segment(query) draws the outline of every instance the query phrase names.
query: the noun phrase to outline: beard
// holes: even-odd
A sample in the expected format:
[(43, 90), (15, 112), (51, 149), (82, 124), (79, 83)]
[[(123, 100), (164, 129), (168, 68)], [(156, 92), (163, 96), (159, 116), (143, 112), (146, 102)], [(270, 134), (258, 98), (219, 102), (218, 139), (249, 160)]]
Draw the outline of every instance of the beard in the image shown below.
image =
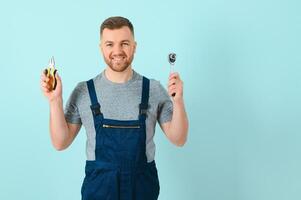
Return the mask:
[(108, 58), (104, 57), (104, 59), (106, 63), (113, 71), (118, 72), (122, 72), (126, 70), (131, 64), (134, 57), (133, 53), (129, 58), (124, 54), (120, 54), (120, 55), (113, 56)]

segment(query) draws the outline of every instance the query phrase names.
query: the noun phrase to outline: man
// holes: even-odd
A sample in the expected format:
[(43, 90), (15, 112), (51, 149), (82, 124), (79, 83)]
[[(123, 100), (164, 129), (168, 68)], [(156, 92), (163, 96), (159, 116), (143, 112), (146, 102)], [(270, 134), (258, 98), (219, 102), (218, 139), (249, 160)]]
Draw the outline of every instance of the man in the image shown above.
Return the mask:
[(163, 131), (171, 142), (178, 146), (183, 146), (186, 142), (188, 127), (188, 121), (184, 107), (183, 94), (183, 83), (177, 73), (171, 74), (169, 78), (168, 93), (159, 82), (153, 79), (149, 80), (133, 70), (131, 65), (137, 45), (134, 38), (134, 27), (128, 19), (121, 17), (112, 17), (107, 19), (102, 23), (100, 31), (100, 49), (107, 66), (99, 75), (86, 82), (80, 82), (73, 91), (66, 105), (65, 111), (63, 110), (62, 89), (61, 77), (56, 73), (57, 85), (55, 90), (49, 90), (48, 79), (43, 73), (41, 79), (41, 87), (44, 94), (49, 100), (50, 108), (50, 133), (53, 146), (58, 150), (66, 149), (72, 142), (83, 124), (87, 133), (87, 158), (85, 170), (86, 175), (81, 190), (83, 200), (101, 199), (120, 200), (154, 200), (158, 198), (159, 192), (159, 182), (154, 158), (155, 152), (155, 146), (153, 140), (156, 122), (158, 121)]

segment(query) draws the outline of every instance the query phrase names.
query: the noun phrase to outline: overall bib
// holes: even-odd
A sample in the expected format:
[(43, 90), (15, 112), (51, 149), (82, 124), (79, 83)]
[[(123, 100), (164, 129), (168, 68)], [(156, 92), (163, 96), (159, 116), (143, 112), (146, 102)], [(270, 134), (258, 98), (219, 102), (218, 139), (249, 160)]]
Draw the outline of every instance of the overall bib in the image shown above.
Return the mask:
[(92, 79), (87, 82), (88, 89), (91, 102), (91, 106), (96, 134), (95, 157), (95, 161), (86, 160), (85, 173), (85, 177), (81, 188), (82, 200), (157, 200), (160, 188), (155, 161), (147, 163), (146, 152), (146, 127), (145, 122), (149, 96), (149, 79), (143, 77), (143, 82), (141, 103), (139, 106), (139, 120), (123, 120), (105, 119), (101, 111), (101, 107), (97, 99), (94, 83)]

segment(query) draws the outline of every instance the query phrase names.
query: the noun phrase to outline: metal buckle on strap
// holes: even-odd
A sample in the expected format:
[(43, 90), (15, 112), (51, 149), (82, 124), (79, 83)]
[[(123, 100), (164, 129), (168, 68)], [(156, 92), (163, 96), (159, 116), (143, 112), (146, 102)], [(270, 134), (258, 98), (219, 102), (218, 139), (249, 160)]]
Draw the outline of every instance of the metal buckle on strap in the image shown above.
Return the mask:
[(143, 104), (140, 104), (139, 106), (140, 110), (140, 114), (146, 114), (147, 113), (148, 105), (146, 104), (147, 105)]
[(95, 104), (90, 106), (90, 107), (92, 111), (93, 115), (96, 115), (94, 116), (101, 114), (101, 108), (100, 110), (101, 107), (99, 103)]
[(147, 109), (141, 109), (140, 112), (141, 115), (146, 114), (147, 114)]

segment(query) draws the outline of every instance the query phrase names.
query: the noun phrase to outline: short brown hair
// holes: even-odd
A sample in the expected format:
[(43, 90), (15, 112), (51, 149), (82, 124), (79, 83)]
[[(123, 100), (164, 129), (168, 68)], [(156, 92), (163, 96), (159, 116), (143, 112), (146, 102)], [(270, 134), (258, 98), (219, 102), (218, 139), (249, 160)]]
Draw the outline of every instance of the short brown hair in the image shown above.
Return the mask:
[(105, 28), (112, 29), (110, 30), (118, 29), (124, 26), (127, 26), (131, 31), (134, 37), (134, 28), (131, 22), (126, 18), (119, 16), (114, 16), (116, 17), (111, 17), (106, 19), (101, 25), (100, 30), (100, 36), (102, 36), (103, 31)]

